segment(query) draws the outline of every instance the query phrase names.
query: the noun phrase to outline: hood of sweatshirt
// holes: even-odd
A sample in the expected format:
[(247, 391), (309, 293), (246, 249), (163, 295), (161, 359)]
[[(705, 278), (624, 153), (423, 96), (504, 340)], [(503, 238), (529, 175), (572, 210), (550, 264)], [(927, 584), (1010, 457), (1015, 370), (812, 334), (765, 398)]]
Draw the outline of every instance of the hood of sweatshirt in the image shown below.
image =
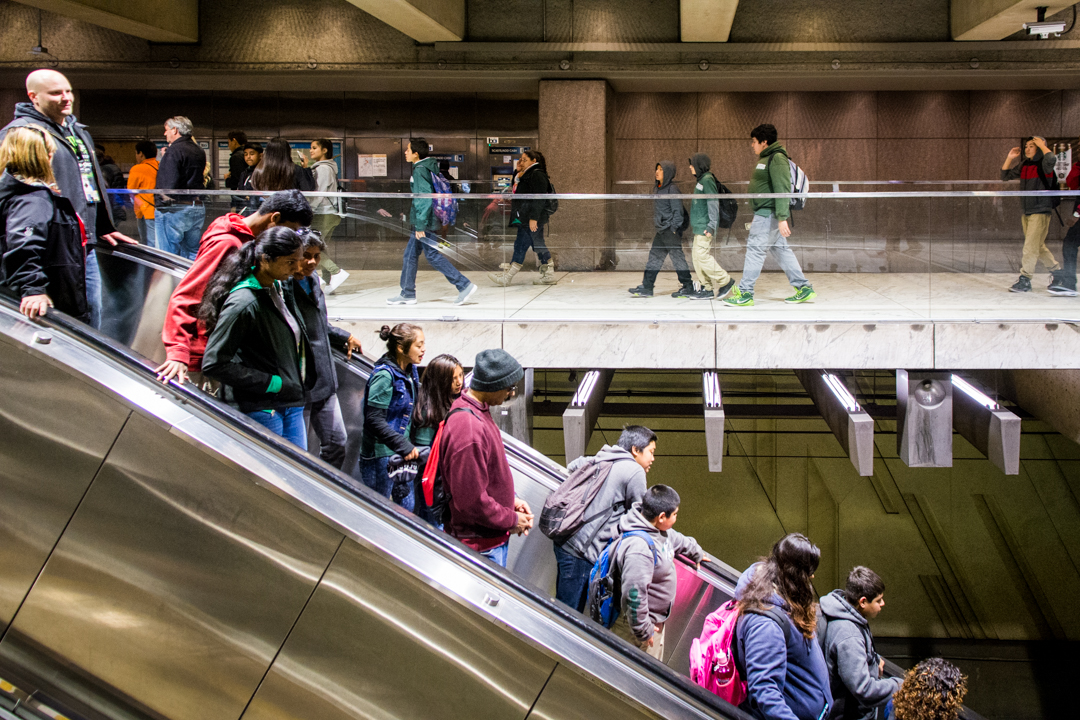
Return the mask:
[(699, 180), (707, 172), (711, 169), (711, 159), (706, 153), (695, 153), (690, 160), (690, 164), (694, 169), (695, 175)]
[(324, 159), (318, 161), (311, 165), (312, 170), (313, 169), (320, 166), (325, 166), (333, 169), (336, 173), (337, 169), (337, 165), (335, 161), (331, 159)]
[(842, 590), (836, 589), (820, 599), (820, 607), (822, 612), (829, 620), (840, 619), (848, 620), (862, 626), (868, 626), (868, 621), (847, 601)]
[[(60, 131), (60, 126), (35, 108), (32, 103), (26, 102), (22, 102), (16, 104), (14, 115), (14, 119), (26, 119), (47, 126)], [(74, 115), (69, 115), (65, 123), (75, 125), (77, 121)]]
[(760, 158), (767, 158), (772, 155), (779, 153), (786, 154), (786, 151), (783, 145), (779, 142), (774, 142), (767, 146), (759, 155)]
[(16, 176), (5, 169), (0, 176), (0, 199), (6, 199), (15, 195), (24, 193), (36, 188), (41, 189), (48, 190), (56, 196), (61, 196), (55, 185), (50, 185), (37, 181), (31, 181), (25, 178)]
[(641, 511), (641, 503), (639, 502), (633, 505), (632, 509), (623, 515), (619, 522), (619, 530), (621, 534), (632, 530), (646, 532), (658, 539), (663, 537), (662, 533), (651, 523), (645, 519)]
[(662, 169), (662, 180), (657, 186), (658, 189), (664, 189), (670, 185), (674, 179), (676, 174), (676, 167), (674, 162), (669, 160), (662, 160), (656, 166)]
[[(633, 460), (633, 454), (619, 446), (604, 445), (597, 453), (594, 457), (598, 461)], [(583, 455), (582, 457), (577, 458), (567, 465), (567, 470), (572, 473), (592, 458)]]
[(438, 162), (435, 157), (430, 156), (418, 161), (414, 165), (414, 169), (418, 167), (424, 167), (432, 173), (437, 174), (439, 173)]

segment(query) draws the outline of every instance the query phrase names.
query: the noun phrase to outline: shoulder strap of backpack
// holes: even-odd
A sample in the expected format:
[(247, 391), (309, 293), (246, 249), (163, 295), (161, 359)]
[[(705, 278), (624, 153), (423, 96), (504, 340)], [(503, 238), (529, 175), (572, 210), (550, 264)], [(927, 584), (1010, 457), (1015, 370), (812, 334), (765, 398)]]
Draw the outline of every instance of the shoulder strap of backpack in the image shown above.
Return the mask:
[(654, 542), (647, 532), (640, 530), (631, 530), (622, 534), (621, 538), (632, 535), (640, 537), (645, 540), (649, 547), (653, 557), (654, 567), (658, 562), (658, 557)]

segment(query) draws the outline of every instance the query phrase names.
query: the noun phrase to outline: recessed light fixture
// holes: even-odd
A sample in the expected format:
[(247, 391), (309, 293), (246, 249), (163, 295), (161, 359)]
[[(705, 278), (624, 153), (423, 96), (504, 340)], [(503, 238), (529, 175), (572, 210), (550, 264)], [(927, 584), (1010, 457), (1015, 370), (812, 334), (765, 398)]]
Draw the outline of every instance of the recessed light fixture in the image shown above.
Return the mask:
[(823, 373), (822, 378), (846, 410), (853, 412), (858, 411), (861, 409), (858, 403), (844, 384), (838, 377), (830, 373)]
[(980, 404), (991, 410), (999, 409), (1000, 405), (972, 385), (961, 377), (955, 374), (951, 376), (953, 387), (959, 389)]

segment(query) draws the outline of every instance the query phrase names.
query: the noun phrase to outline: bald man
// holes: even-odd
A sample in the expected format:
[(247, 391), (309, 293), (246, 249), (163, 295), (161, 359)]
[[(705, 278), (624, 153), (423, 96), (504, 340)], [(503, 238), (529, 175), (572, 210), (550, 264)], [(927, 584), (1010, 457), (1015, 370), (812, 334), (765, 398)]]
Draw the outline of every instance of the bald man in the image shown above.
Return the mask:
[[(137, 244), (134, 240), (116, 230), (106, 195), (106, 184), (94, 154), (94, 142), (86, 127), (78, 123), (73, 115), (73, 93), (70, 83), (64, 75), (53, 70), (41, 69), (30, 73), (26, 79), (26, 89), (30, 102), (17, 104), (13, 121), (0, 131), (0, 142), (9, 128), (33, 124), (46, 128), (58, 146), (52, 164), (57, 184), (62, 194), (71, 201), (84, 224), (88, 235), (113, 245), (122, 242)], [(87, 254), (86, 275), (87, 294), (91, 312), (91, 322), (94, 327), (101, 326), (101, 278), (95, 254), (91, 249)]]

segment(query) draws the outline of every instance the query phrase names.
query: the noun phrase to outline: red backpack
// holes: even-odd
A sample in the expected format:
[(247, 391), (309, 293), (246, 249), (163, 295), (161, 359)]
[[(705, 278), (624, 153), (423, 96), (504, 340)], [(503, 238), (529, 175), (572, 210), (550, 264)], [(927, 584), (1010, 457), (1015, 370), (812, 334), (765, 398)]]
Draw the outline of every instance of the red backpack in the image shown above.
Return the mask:
[(442, 523), (447, 523), (448, 517), (450, 494), (445, 485), (444, 479), (439, 470), (439, 464), (444, 428), (449, 417), (455, 413), (465, 411), (476, 417), (472, 410), (466, 407), (461, 407), (451, 410), (437, 428), (422, 476), (422, 486), (425, 502), (432, 512), (432, 516)]

